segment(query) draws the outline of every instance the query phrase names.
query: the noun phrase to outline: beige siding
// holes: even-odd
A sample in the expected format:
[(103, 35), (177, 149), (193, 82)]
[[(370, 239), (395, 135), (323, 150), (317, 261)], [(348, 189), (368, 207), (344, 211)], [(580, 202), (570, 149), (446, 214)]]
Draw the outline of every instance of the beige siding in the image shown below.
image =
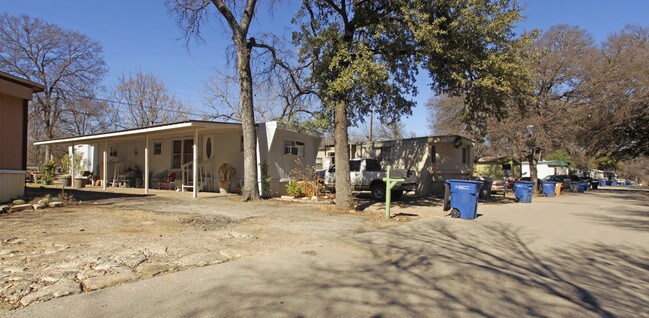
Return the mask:
[(0, 169), (14, 170), (25, 169), (22, 167), (23, 155), (23, 99), (14, 97), (7, 95), (0, 94)]
[(0, 172), (0, 203), (9, 201), (12, 199), (20, 198), (24, 196), (25, 175), (25, 171), (8, 172)]

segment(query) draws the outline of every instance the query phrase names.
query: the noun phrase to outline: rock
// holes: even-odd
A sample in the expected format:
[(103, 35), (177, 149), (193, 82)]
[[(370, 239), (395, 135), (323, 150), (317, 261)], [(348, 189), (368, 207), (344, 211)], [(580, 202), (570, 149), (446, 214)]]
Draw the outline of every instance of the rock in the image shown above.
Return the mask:
[(34, 210), (42, 209), (45, 209), (46, 207), (46, 205), (42, 203), (38, 203), (33, 205), (32, 206)]
[(112, 269), (116, 267), (120, 267), (118, 266), (122, 265), (116, 262), (108, 261), (100, 264), (93, 269), (98, 270), (107, 270)]
[(233, 249), (225, 249), (218, 252), (222, 255), (228, 258), (229, 259), (242, 257), (243, 256), (248, 255), (248, 253)]
[(7, 211), (11, 208), (7, 205), (0, 205), (0, 213), (8, 212)]
[(68, 295), (80, 293), (81, 292), (81, 288), (80, 284), (71, 280), (66, 279), (58, 282), (56, 284), (44, 287), (37, 291), (27, 295), (23, 297), (20, 301), (20, 305), (26, 306), (34, 302), (39, 301), (45, 301), (50, 299)]
[(12, 273), (20, 273), (24, 272), (25, 268), (23, 267), (18, 267), (12, 266), (14, 267), (7, 267), (2, 270), (3, 272)]
[(145, 262), (138, 266), (136, 270), (140, 275), (145, 276), (154, 276), (158, 274), (166, 271), (169, 270), (169, 267), (163, 264), (150, 262)]
[(15, 205), (22, 205), (26, 204), (25, 200), (19, 199), (15, 200), (13, 200), (12, 204)]
[(15, 253), (17, 252), (11, 249), (3, 249), (1, 250), (0, 251), (0, 256), (9, 255), (9, 256), (13, 256), (14, 252)]
[(131, 271), (127, 272), (123, 272), (111, 275), (99, 276), (86, 279), (82, 283), (84, 290), (89, 291), (105, 288), (132, 281), (137, 280), (138, 278), (137, 274)]
[(61, 278), (53, 276), (45, 276), (41, 277), (41, 279), (42, 282), (51, 283), (55, 283), (61, 280)]
[(137, 267), (142, 263), (147, 260), (147, 257), (142, 253), (138, 253), (126, 257), (119, 260), (122, 262), (122, 263), (132, 268), (136, 268)]
[(15, 205), (10, 208), (9, 211), (10, 212), (16, 212), (28, 209), (29, 209), (33, 206), (30, 204), (18, 204), (20, 205)]
[(64, 202), (64, 200), (57, 196), (58, 197), (52, 197), (48, 200), (51, 202)]
[(166, 253), (167, 251), (167, 247), (162, 245), (151, 245), (153, 246), (149, 246), (145, 247), (145, 254), (146, 256), (155, 255), (162, 255)]
[(279, 198), (282, 200), (292, 200), (296, 198), (293, 196), (283, 195)]
[(14, 244), (21, 244), (26, 242), (26, 240), (21, 238), (19, 238), (13, 237), (15, 238), (11, 238), (4, 241), (5, 243)]
[(21, 282), (7, 287), (3, 290), (4, 296), (9, 302), (14, 303), (18, 302), (22, 298), (30, 293), (32, 289), (31, 285), (32, 283), (30, 280), (25, 282)]
[(64, 206), (64, 202), (60, 202), (56, 201), (57, 202), (51, 202), (47, 205), (51, 208), (63, 207)]
[(219, 253), (213, 252), (207, 253), (200, 253), (192, 254), (188, 255), (176, 260), (175, 263), (181, 267), (200, 266), (204, 266), (210, 264), (215, 264), (225, 262), (230, 258)]
[(234, 232), (235, 231), (231, 232), (228, 232), (230, 233), (220, 235), (219, 237), (223, 239), (252, 239), (256, 238), (256, 237), (248, 233)]

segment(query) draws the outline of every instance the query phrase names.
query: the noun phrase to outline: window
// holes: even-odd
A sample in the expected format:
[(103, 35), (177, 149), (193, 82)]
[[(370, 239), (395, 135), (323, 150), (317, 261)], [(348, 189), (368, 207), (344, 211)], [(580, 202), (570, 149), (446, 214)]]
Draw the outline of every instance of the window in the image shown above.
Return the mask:
[(188, 139), (184, 140), (173, 140), (173, 151), (172, 168), (180, 168), (184, 164), (192, 161), (193, 157), (193, 139)]
[(467, 163), (469, 155), (468, 152), (468, 148), (464, 147), (466, 148), (462, 148), (462, 163), (465, 164)]
[(359, 172), (360, 170), (361, 165), (361, 161), (359, 160), (353, 160), (355, 161), (350, 161), (349, 164), (350, 172)]
[(431, 148), (431, 155), (430, 153), (431, 159), (431, 163), (436, 163), (436, 154), (437, 156), (436, 150), (436, 146), (432, 145)]
[(211, 138), (208, 137), (206, 142), (205, 149), (205, 155), (207, 159), (211, 159), (212, 153), (212, 142)]
[(162, 144), (159, 142), (155, 142), (153, 145), (153, 154), (156, 155), (161, 155), (162, 151)]
[(377, 159), (381, 162), (385, 163), (389, 163), (391, 162), (390, 151), (391, 150), (390, 147), (381, 147), (379, 153), (379, 155)]
[(242, 134), (240, 141), (241, 139), (240, 144), (240, 151), (243, 152), (244, 150), (244, 138)]
[(291, 140), (285, 140), (284, 143), (284, 155), (297, 156), (304, 157), (304, 150), (305, 146), (304, 142), (297, 141)]
[(380, 171), (382, 170), (381, 163), (377, 160), (366, 160), (366, 165), (365, 170), (368, 171)]

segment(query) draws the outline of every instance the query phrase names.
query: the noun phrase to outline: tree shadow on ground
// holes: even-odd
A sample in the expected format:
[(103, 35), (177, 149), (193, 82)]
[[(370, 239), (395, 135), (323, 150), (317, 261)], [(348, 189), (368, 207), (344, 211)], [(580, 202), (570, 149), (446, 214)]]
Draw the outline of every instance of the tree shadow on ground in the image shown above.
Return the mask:
[(589, 317), (642, 316), (649, 314), (649, 251), (643, 248), (600, 244), (577, 244), (573, 246), (542, 251), (529, 247), (530, 239), (524, 237), (520, 230), (504, 224), (485, 225), (473, 223), (465, 227), (445, 222), (418, 222), (409, 224), (408, 228), (394, 228), (385, 232), (360, 234), (353, 238), (356, 244), (370, 251), (370, 255), (358, 255), (362, 262), (341, 262), (334, 266), (326, 261), (308, 263), (308, 267), (316, 271), (290, 269), (283, 275), (264, 273), (256, 267), (241, 266), (241, 275), (269, 288), (228, 290), (228, 297), (247, 301), (238, 302), (235, 307), (223, 307), (216, 300), (223, 291), (223, 287), (215, 288), (199, 297), (215, 297), (214, 307), (191, 311), (191, 316), (217, 312), (244, 315), (262, 315), (266, 313), (298, 317), (307, 315), (328, 316), (427, 316), (460, 317), (466, 316), (501, 317), (541, 316), (560, 317), (572, 316)]
[[(72, 195), (74, 199), (83, 201), (100, 200), (127, 198), (136, 198), (151, 197), (154, 195), (136, 194), (114, 193), (110, 192), (100, 191), (78, 190), (67, 188), (63, 192), (68, 195)], [(42, 197), (49, 194), (51, 196), (58, 196), (62, 193), (62, 189), (52, 188), (36, 188), (26, 187), (24, 197), (30, 200), (35, 198)]]
[(648, 232), (649, 230), (649, 209), (645, 207), (644, 209), (627, 208), (623, 210), (616, 210), (614, 214), (607, 215), (597, 214), (578, 214), (582, 217), (594, 222), (604, 225), (619, 227), (619, 228), (637, 231)]

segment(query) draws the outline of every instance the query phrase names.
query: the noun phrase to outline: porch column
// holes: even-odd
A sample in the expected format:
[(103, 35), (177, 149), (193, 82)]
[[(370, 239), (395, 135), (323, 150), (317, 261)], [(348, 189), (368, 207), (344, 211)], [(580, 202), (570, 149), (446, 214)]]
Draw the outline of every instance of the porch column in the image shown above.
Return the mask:
[(104, 141), (103, 148), (103, 168), (102, 166), (103, 171), (103, 175), (102, 186), (103, 190), (106, 190), (107, 186), (107, 143), (108, 142)]
[(145, 157), (145, 165), (144, 174), (145, 172), (144, 181), (144, 193), (148, 195), (149, 185), (149, 137), (150, 136), (146, 135), (145, 140), (145, 147), (144, 151)]
[(71, 184), (72, 188), (74, 185), (74, 179), (75, 164), (74, 155), (75, 151), (74, 144), (73, 144), (69, 147), (70, 151), (69, 155), (70, 161), (70, 168)]
[(193, 198), (197, 198), (199, 182), (198, 184), (198, 150), (197, 146), (198, 140), (198, 131), (196, 128), (194, 132), (193, 147), (193, 168), (192, 172), (193, 194)]

